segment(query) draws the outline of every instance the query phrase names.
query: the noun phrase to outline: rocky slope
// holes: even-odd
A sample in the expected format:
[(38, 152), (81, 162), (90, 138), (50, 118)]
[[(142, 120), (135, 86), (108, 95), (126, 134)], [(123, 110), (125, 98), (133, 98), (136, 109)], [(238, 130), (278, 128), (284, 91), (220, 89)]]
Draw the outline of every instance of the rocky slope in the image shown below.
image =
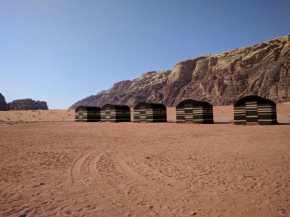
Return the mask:
[(18, 100), (15, 100), (9, 103), (8, 102), (8, 106), (9, 110), (48, 110), (48, 107), (46, 102), (42, 101), (35, 101), (31, 99), (22, 99)]
[(252, 94), (268, 98), (276, 102), (281, 102), (290, 101), (290, 35), (282, 37), (249, 47), (240, 48), (214, 55), (205, 55), (192, 59), (179, 62), (175, 65), (173, 70), (168, 70), (157, 72), (156, 71), (144, 73), (141, 77), (131, 81), (127, 80), (116, 83), (113, 87), (106, 91), (102, 91), (96, 94), (79, 101), (71, 106), (73, 108), (82, 105), (87, 105), (102, 106), (107, 103), (120, 104), (125, 104), (132, 107), (139, 102), (144, 101), (164, 103), (167, 106), (174, 106), (184, 99), (191, 98), (193, 99), (207, 101), (214, 105), (229, 105), (241, 97)]
[(6, 111), (7, 109), (7, 104), (4, 96), (0, 93), (0, 111)]

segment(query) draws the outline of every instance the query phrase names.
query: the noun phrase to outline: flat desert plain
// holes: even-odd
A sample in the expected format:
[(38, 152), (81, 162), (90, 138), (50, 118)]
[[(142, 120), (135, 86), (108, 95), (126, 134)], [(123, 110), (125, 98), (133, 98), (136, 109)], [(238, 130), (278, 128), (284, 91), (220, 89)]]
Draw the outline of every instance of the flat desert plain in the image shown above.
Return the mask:
[(239, 126), (233, 125), (233, 106), (214, 107), (214, 117), (216, 124), (209, 125), (195, 124), (175, 124), (175, 112), (173, 108), (168, 108), (168, 119), (170, 123), (143, 124), (131, 123), (74, 123), (74, 111), (59, 110), (41, 111), (16, 111), (0, 112), (0, 216), (26, 217), (31, 216), (87, 216), (106, 217), (133, 216), (137, 217), (146, 216), (178, 217), (187, 216), (212, 217), (271, 217), (290, 216), (290, 103), (277, 105), (279, 126), (261, 126), (257, 125)]

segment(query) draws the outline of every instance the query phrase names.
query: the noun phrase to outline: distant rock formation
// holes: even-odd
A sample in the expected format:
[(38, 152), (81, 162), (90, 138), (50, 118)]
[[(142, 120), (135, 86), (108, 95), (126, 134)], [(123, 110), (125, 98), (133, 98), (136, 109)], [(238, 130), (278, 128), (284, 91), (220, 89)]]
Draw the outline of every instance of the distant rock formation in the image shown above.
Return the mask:
[(9, 110), (48, 110), (48, 107), (46, 102), (42, 101), (35, 101), (31, 99), (22, 99), (18, 100), (15, 100), (9, 103), (8, 102), (8, 106)]
[(142, 101), (162, 103), (168, 106), (175, 106), (182, 100), (190, 98), (202, 101), (207, 101), (214, 105), (228, 105), (242, 97), (248, 95), (258, 95), (275, 101), (276, 103), (290, 101), (290, 35), (282, 37), (249, 47), (240, 48), (214, 55), (205, 55), (192, 59), (179, 62), (175, 65), (173, 70), (167, 70), (159, 72), (150, 72), (144, 73), (141, 77), (131, 81), (127, 80), (116, 83), (113, 87), (106, 91), (102, 91), (95, 95), (90, 96), (73, 104), (70, 108), (74, 108), (80, 105), (97, 106), (102, 106), (107, 103), (118, 104), (125, 104), (131, 107)]
[(4, 96), (0, 93), (0, 111), (6, 111), (7, 109), (7, 104)]
[(9, 103), (6, 103), (5, 97), (0, 93), (0, 111), (15, 110), (48, 110), (48, 107), (46, 102), (44, 101), (35, 101), (31, 99), (23, 99), (15, 100)]

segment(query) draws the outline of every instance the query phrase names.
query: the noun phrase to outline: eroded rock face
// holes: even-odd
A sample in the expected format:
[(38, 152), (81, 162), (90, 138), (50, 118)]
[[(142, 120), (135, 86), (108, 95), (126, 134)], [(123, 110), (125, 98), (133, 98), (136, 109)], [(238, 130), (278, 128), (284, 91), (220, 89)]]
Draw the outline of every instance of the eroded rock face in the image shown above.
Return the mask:
[(242, 48), (213, 55), (205, 55), (189, 60), (182, 61), (176, 64), (173, 70), (167, 70), (159, 72), (149, 72), (145, 73), (139, 78), (129, 81), (122, 81), (117, 83), (107, 91), (103, 91), (79, 101), (71, 106), (74, 108), (81, 105), (87, 105), (102, 106), (107, 103), (118, 104), (125, 104), (132, 107), (141, 101), (156, 102), (162, 103), (168, 106), (175, 106), (182, 100), (189, 98), (207, 101), (215, 105), (228, 105), (242, 97), (248, 95), (257, 95), (268, 98), (276, 102), (276, 103), (290, 101), (290, 35), (282, 37), (249, 47)]
[(7, 104), (4, 96), (0, 93), (0, 111), (6, 111), (7, 109)]
[(42, 101), (35, 101), (31, 99), (22, 99), (18, 100), (15, 100), (9, 103), (8, 102), (8, 106), (9, 110), (48, 110), (48, 107), (46, 102)]

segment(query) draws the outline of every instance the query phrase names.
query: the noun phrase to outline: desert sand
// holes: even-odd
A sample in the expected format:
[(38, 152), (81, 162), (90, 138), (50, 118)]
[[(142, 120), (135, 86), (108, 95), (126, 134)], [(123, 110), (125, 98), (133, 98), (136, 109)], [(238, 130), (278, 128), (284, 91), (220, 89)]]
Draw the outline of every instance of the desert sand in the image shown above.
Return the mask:
[(134, 123), (75, 123), (73, 110), (33, 111), (16, 111), (0, 112), (0, 216), (91, 216), (102, 217), (135, 216), (156, 216), (169, 217), (173, 216), (228, 217), (271, 217), (290, 216), (290, 103), (277, 105), (279, 126), (237, 126), (232, 124), (233, 118), (233, 106), (224, 106), (214, 107), (214, 119), (216, 123), (212, 125), (192, 124), (175, 124), (175, 112), (173, 108), (168, 109), (168, 121), (173, 123), (140, 124)]

